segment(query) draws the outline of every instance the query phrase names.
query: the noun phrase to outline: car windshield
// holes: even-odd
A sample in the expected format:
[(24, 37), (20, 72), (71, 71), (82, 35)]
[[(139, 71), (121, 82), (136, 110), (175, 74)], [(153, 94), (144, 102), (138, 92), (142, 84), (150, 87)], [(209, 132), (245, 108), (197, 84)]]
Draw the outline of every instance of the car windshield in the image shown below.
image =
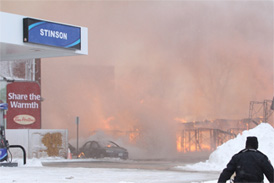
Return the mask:
[(98, 143), (102, 146), (100, 147), (120, 147), (118, 145), (110, 141), (102, 141)]

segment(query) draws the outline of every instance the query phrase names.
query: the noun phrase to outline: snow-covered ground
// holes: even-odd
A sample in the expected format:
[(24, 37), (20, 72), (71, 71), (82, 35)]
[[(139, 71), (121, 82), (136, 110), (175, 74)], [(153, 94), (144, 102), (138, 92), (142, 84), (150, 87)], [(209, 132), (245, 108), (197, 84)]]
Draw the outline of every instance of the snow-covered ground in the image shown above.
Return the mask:
[[(218, 175), (226, 165), (232, 156), (234, 154), (244, 148), (245, 142), (247, 136), (257, 136), (259, 141), (259, 150), (266, 154), (273, 163), (274, 161), (274, 155), (272, 152), (274, 145), (273, 138), (274, 140), (274, 130), (271, 125), (264, 123), (251, 130), (245, 131), (234, 139), (231, 140), (219, 147), (210, 155), (209, 160), (195, 164), (191, 164), (184, 166), (175, 167), (178, 171), (143, 170), (138, 169), (96, 168), (84, 168), (50, 167), (42, 166), (41, 160), (37, 159), (29, 159), (26, 165), (22, 165), (22, 160), (18, 160), (19, 166), (17, 167), (0, 167), (0, 177), (1, 183), (38, 183), (86, 183), (149, 183), (198, 183), (196, 182), (211, 183), (216, 182)], [(72, 160), (64, 160), (67, 161), (74, 161)]]
[(62, 168), (42, 167), (26, 166), (28, 167), (6, 168), (1, 168), (0, 171), (1, 179), (0, 177), (1, 182), (6, 183), (10, 183), (14, 182), (19, 183), (60, 183), (65, 183), (69, 182), (74, 183), (185, 183), (189, 183), (194, 181), (199, 182), (210, 179), (214, 179), (216, 176), (203, 173), (184, 172), (162, 171), (151, 170), (129, 169), (117, 169), (95, 168)]

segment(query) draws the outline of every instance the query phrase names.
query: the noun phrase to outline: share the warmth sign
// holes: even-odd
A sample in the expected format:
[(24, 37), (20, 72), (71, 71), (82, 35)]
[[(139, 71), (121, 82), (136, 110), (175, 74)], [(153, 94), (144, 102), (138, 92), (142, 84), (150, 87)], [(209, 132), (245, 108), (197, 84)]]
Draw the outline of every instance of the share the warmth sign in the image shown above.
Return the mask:
[(39, 84), (35, 82), (15, 82), (7, 85), (7, 101), (8, 105), (7, 118), (7, 129), (40, 129), (41, 127), (41, 97), (40, 93), (41, 93)]

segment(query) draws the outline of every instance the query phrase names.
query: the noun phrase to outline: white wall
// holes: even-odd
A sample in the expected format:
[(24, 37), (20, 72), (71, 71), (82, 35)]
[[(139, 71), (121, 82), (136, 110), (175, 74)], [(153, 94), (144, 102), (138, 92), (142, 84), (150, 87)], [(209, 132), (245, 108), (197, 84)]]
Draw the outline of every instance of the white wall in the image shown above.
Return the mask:
[[(26, 151), (27, 157), (28, 158), (35, 158), (50, 157), (47, 153), (48, 148), (43, 144), (42, 140), (44, 136), (48, 133), (52, 134), (56, 133), (60, 133), (61, 135), (62, 144), (59, 147), (58, 145), (59, 153), (58, 157), (62, 157), (66, 158), (67, 157), (68, 145), (68, 131), (66, 130), (41, 129), (40, 129), (7, 129), (6, 132), (6, 138), (9, 142), (10, 145), (20, 145), (24, 147)], [(23, 157), (22, 149), (18, 148), (10, 148), (11, 153), (13, 158), (19, 158)]]

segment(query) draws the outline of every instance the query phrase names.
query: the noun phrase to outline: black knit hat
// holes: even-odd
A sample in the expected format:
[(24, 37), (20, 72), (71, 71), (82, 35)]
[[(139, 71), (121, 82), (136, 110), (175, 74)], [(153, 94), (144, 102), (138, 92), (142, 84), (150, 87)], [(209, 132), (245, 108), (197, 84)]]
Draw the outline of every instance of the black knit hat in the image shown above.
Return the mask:
[(246, 149), (258, 149), (258, 142), (257, 137), (253, 136), (249, 136), (251, 137), (247, 137), (246, 144)]

